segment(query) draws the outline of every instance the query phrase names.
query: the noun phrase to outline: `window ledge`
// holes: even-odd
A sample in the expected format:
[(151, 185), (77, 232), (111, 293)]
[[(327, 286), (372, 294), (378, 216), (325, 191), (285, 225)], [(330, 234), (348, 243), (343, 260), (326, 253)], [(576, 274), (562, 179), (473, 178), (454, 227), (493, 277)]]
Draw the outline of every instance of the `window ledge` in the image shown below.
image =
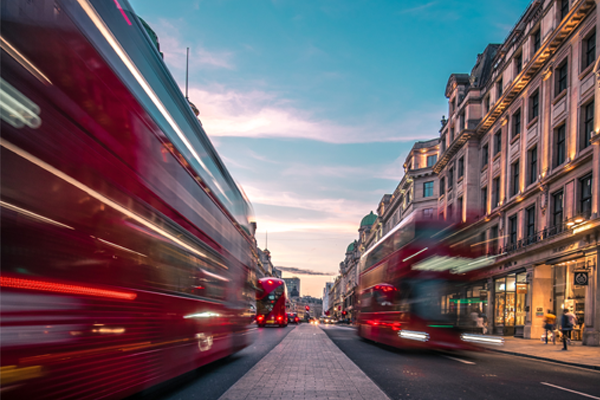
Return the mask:
[(496, 154), (494, 156), (492, 161), (495, 162), (501, 155), (501, 151)]
[(521, 135), (520, 133), (518, 134), (511, 139), (510, 143), (511, 145), (513, 144), (520, 139), (520, 135)]
[(487, 163), (482, 167), (481, 172), (482, 173), (483, 173), (487, 171), (489, 163)]
[(589, 66), (588, 66), (580, 73), (578, 77), (580, 81), (587, 77), (588, 74), (592, 71), (595, 64), (593, 61)]
[(464, 177), (465, 176), (461, 176), (457, 179), (457, 183), (459, 183), (463, 181)]
[(555, 97), (552, 101), (552, 105), (556, 105), (559, 101), (565, 97), (567, 92), (567, 89), (565, 89), (558, 94)]
[(526, 129), (529, 129), (538, 122), (539, 118), (539, 116), (537, 116), (529, 122), (526, 127)]

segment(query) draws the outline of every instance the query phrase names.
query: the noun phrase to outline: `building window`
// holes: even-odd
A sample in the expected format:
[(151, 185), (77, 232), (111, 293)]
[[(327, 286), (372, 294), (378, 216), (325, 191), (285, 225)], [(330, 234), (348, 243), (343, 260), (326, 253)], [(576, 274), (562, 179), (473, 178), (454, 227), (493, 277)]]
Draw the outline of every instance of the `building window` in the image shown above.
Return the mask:
[(567, 88), (568, 78), (568, 59), (565, 59), (556, 70), (555, 96), (559, 95)]
[(531, 121), (537, 117), (539, 116), (539, 90), (536, 90), (536, 92), (530, 96), (529, 100), (530, 110), (529, 117), (529, 121)]
[(528, 152), (528, 184), (531, 184), (537, 181), (538, 176), (537, 167), (537, 145), (530, 150)]
[(579, 212), (583, 215), (588, 217), (591, 215), (592, 195), (592, 174), (589, 174), (579, 180), (580, 191), (579, 202)]
[(455, 130), (453, 126), (451, 129), (450, 127), (450, 140), (449, 144), (451, 145), (453, 143), (455, 136)]
[(490, 97), (489, 95), (484, 98), (484, 108), (486, 115), (490, 110)]
[(555, 144), (554, 155), (554, 166), (556, 167), (564, 163), (566, 158), (566, 124), (563, 124), (555, 130), (555, 138), (554, 142)]
[(513, 114), (512, 119), (512, 138), (514, 138), (519, 135), (520, 135), (521, 131), (521, 109), (519, 109)]
[(518, 229), (517, 220), (517, 216), (516, 214), (509, 218), (509, 244), (513, 244), (512, 245), (516, 244), (517, 240), (517, 227)]
[(487, 215), (488, 189), (489, 188), (485, 187), (481, 189), (481, 203), (483, 211), (483, 215)]
[(444, 195), (445, 193), (445, 178), (442, 177), (440, 180), (439, 184), (439, 188), (440, 196)]
[(495, 226), (490, 229), (490, 250), (491, 254), (496, 254), (498, 250), (498, 226)]
[(502, 77), (497, 81), (496, 85), (497, 91), (497, 99), (498, 99), (502, 96), (503, 90), (503, 81)]
[(535, 241), (535, 206), (530, 206), (532, 207), (527, 208), (525, 213), (526, 215), (526, 232), (527, 242), (530, 243), (534, 241)]
[(452, 190), (453, 186), (454, 170), (453, 168), (450, 168), (448, 172), (447, 178), (448, 180), (448, 191)]
[(434, 183), (433, 181), (423, 182), (423, 197), (431, 197), (433, 196), (433, 192), (434, 186), (433, 188)]
[(569, 0), (560, 0), (558, 1), (559, 5), (560, 19), (561, 21), (565, 18), (568, 13), (569, 9)]
[(411, 202), (412, 198), (411, 200), (411, 194), (412, 190), (409, 189), (406, 194), (406, 201), (407, 205)]
[(594, 125), (594, 100), (592, 102), (582, 107), (581, 111), (582, 117), (582, 128), (580, 136), (581, 136), (581, 149), (587, 148), (590, 144), (591, 137)]
[(534, 55), (540, 48), (541, 46), (541, 30), (539, 27), (532, 35), (532, 42), (533, 46), (532, 46)]
[(446, 149), (446, 137), (444, 134), (441, 138), (441, 153), (444, 153)]
[(501, 134), (501, 130), (500, 130), (494, 134), (494, 156), (495, 156), (501, 152), (502, 139)]
[(500, 205), (500, 178), (498, 177), (493, 180), (492, 193), (492, 210)]
[(459, 179), (463, 177), (464, 175), (464, 157), (461, 157), (458, 161), (458, 177)]
[(582, 70), (587, 68), (589, 66), (594, 63), (596, 56), (595, 50), (596, 46), (596, 31), (594, 31), (584, 39), (582, 43), (583, 46), (582, 51)]
[(511, 165), (511, 175), (512, 181), (511, 192), (511, 196), (512, 196), (516, 195), (519, 191), (519, 170), (520, 168), (519, 161), (518, 161)]
[(466, 129), (465, 122), (465, 113), (464, 111), (460, 113), (459, 120), (459, 131), (461, 131), (464, 129)]
[(458, 200), (458, 205), (457, 203), (458, 211), (457, 209), (458, 213), (459, 219), (462, 223), (463, 219), (463, 201), (464, 203), (463, 197), (460, 197)]
[(489, 153), (489, 148), (488, 144), (485, 144), (482, 148), (482, 168), (488, 165)]
[(523, 59), (522, 57), (522, 53), (517, 54), (514, 59), (515, 63), (515, 67), (516, 73), (518, 75), (522, 70), (522, 63)]
[(447, 211), (447, 218), (449, 219), (453, 217), (453, 206), (451, 203), (449, 206), (448, 204)]
[(433, 208), (428, 208), (423, 210), (423, 217), (426, 219), (431, 219), (433, 218), (433, 214), (434, 210)]
[(428, 156), (427, 157), (427, 167), (433, 167), (437, 161), (437, 154), (432, 155)]
[(552, 226), (558, 228), (559, 231), (562, 226), (563, 222), (563, 204), (564, 198), (562, 189), (559, 191), (552, 194)]

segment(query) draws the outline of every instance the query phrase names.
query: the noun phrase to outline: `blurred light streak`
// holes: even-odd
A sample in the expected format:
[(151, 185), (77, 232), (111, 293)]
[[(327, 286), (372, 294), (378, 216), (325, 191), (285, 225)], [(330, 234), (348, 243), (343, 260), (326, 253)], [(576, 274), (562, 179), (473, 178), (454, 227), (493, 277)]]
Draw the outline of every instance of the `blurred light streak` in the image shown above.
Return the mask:
[(216, 274), (212, 273), (201, 268), (200, 269), (201, 271), (208, 276), (215, 278), (215, 279), (227, 282), (229, 282), (229, 279)]
[(0, 206), (19, 213), (24, 215), (30, 218), (38, 220), (43, 222), (73, 230), (74, 228), (51, 219), (27, 210), (5, 202), (0, 200)]
[(122, 250), (136, 254), (143, 257), (149, 257), (146, 255), (127, 248), (108, 241), (100, 238), (95, 238), (99, 241), (106, 244)]
[(97, 200), (107, 205), (139, 223), (147, 227), (193, 253), (202, 257), (208, 257), (204, 253), (191, 246), (149, 221), (94, 190), (66, 174), (5, 140), (0, 137), (0, 145), (56, 176), (81, 190)]
[(400, 330), (398, 334), (401, 338), (418, 341), (423, 342), (425, 342), (429, 340), (429, 334), (425, 332), (412, 331), (406, 330)]
[(122, 334), (125, 332), (125, 328), (109, 328), (103, 327), (101, 328), (100, 328), (92, 330), (93, 333), (108, 334)]
[(41, 124), (41, 118), (39, 117), (40, 109), (38, 105), (33, 102), (19, 91), (3, 79), (0, 78), (0, 118), (16, 128), (21, 128), (25, 125), (33, 129), (37, 129)]
[(2, 37), (0, 35), (0, 48), (10, 55), (16, 61), (26, 69), (40, 81), (45, 84), (52, 84), (52, 82), (31, 62), (22, 54)]
[(425, 248), (419, 251), (404, 259), (401, 261), (405, 262), (410, 259), (428, 250), (428, 247), (425, 247)]
[(131, 26), (132, 24), (131, 22), (125, 13), (121, 6), (118, 2), (117, 0), (114, 0), (114, 2), (117, 7), (120, 11), (127, 23)]
[(219, 317), (220, 315), (221, 314), (210, 312), (204, 312), (200, 313), (183, 316), (184, 319), (197, 318), (202, 318), (215, 317)]
[(43, 375), (42, 370), (42, 366), (38, 365), (19, 368), (15, 365), (10, 365), (6, 366), (2, 366), (0, 369), (0, 374), (2, 377), (2, 385), (6, 387), (6, 385), (12, 384), (20, 381), (32, 379), (37, 378)]
[(124, 64), (166, 120), (189, 151), (207, 174), (212, 178), (212, 182), (223, 195), (230, 204), (234, 204), (221, 187), (217, 180), (204, 163), (181, 129), (177, 124), (171, 115), (130, 58), (101, 18), (90, 3), (86, 0), (78, 0), (79, 4)]
[(466, 342), (486, 344), (503, 345), (505, 340), (501, 337), (490, 336), (471, 334), (465, 334), (467, 333), (461, 335), (461, 340)]
[(66, 284), (26, 279), (4, 277), (0, 277), (0, 287), (55, 292), (60, 293), (80, 295), (87, 295), (91, 296), (113, 298), (127, 300), (134, 300), (137, 296), (137, 294), (129, 292), (123, 292), (76, 285)]

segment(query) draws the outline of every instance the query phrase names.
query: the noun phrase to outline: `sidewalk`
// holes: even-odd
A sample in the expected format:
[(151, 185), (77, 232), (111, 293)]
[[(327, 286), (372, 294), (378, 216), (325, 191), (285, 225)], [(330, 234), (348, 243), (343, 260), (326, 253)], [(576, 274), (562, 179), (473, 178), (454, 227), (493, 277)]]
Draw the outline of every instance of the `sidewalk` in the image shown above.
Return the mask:
[(523, 339), (511, 337), (504, 337), (505, 342), (504, 346), (486, 346), (489, 350), (504, 353), (538, 359), (586, 368), (600, 370), (600, 347), (584, 346), (579, 342), (573, 342), (568, 347), (568, 351), (561, 350), (563, 347), (562, 343), (558, 343), (554, 346), (551, 342), (547, 345), (539, 340), (529, 339)]
[(379, 387), (358, 368), (328, 337), (319, 327), (308, 324), (301, 324), (289, 333), (282, 342), (271, 351), (226, 392), (218, 400), (250, 400), (299, 399), (390, 400)]

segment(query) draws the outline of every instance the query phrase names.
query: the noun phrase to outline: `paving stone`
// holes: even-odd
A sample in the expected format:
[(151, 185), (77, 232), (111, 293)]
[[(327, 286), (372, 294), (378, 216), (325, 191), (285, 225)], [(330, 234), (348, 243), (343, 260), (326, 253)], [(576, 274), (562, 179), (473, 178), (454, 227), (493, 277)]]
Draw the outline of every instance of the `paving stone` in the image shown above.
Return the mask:
[(390, 400), (383, 391), (354, 364), (328, 337), (321, 329), (313, 325), (301, 324), (289, 333), (283, 341), (272, 350), (225, 393), (218, 400), (251, 400), (259, 398), (263, 400), (290, 399), (295, 400), (331, 399), (358, 400)]

